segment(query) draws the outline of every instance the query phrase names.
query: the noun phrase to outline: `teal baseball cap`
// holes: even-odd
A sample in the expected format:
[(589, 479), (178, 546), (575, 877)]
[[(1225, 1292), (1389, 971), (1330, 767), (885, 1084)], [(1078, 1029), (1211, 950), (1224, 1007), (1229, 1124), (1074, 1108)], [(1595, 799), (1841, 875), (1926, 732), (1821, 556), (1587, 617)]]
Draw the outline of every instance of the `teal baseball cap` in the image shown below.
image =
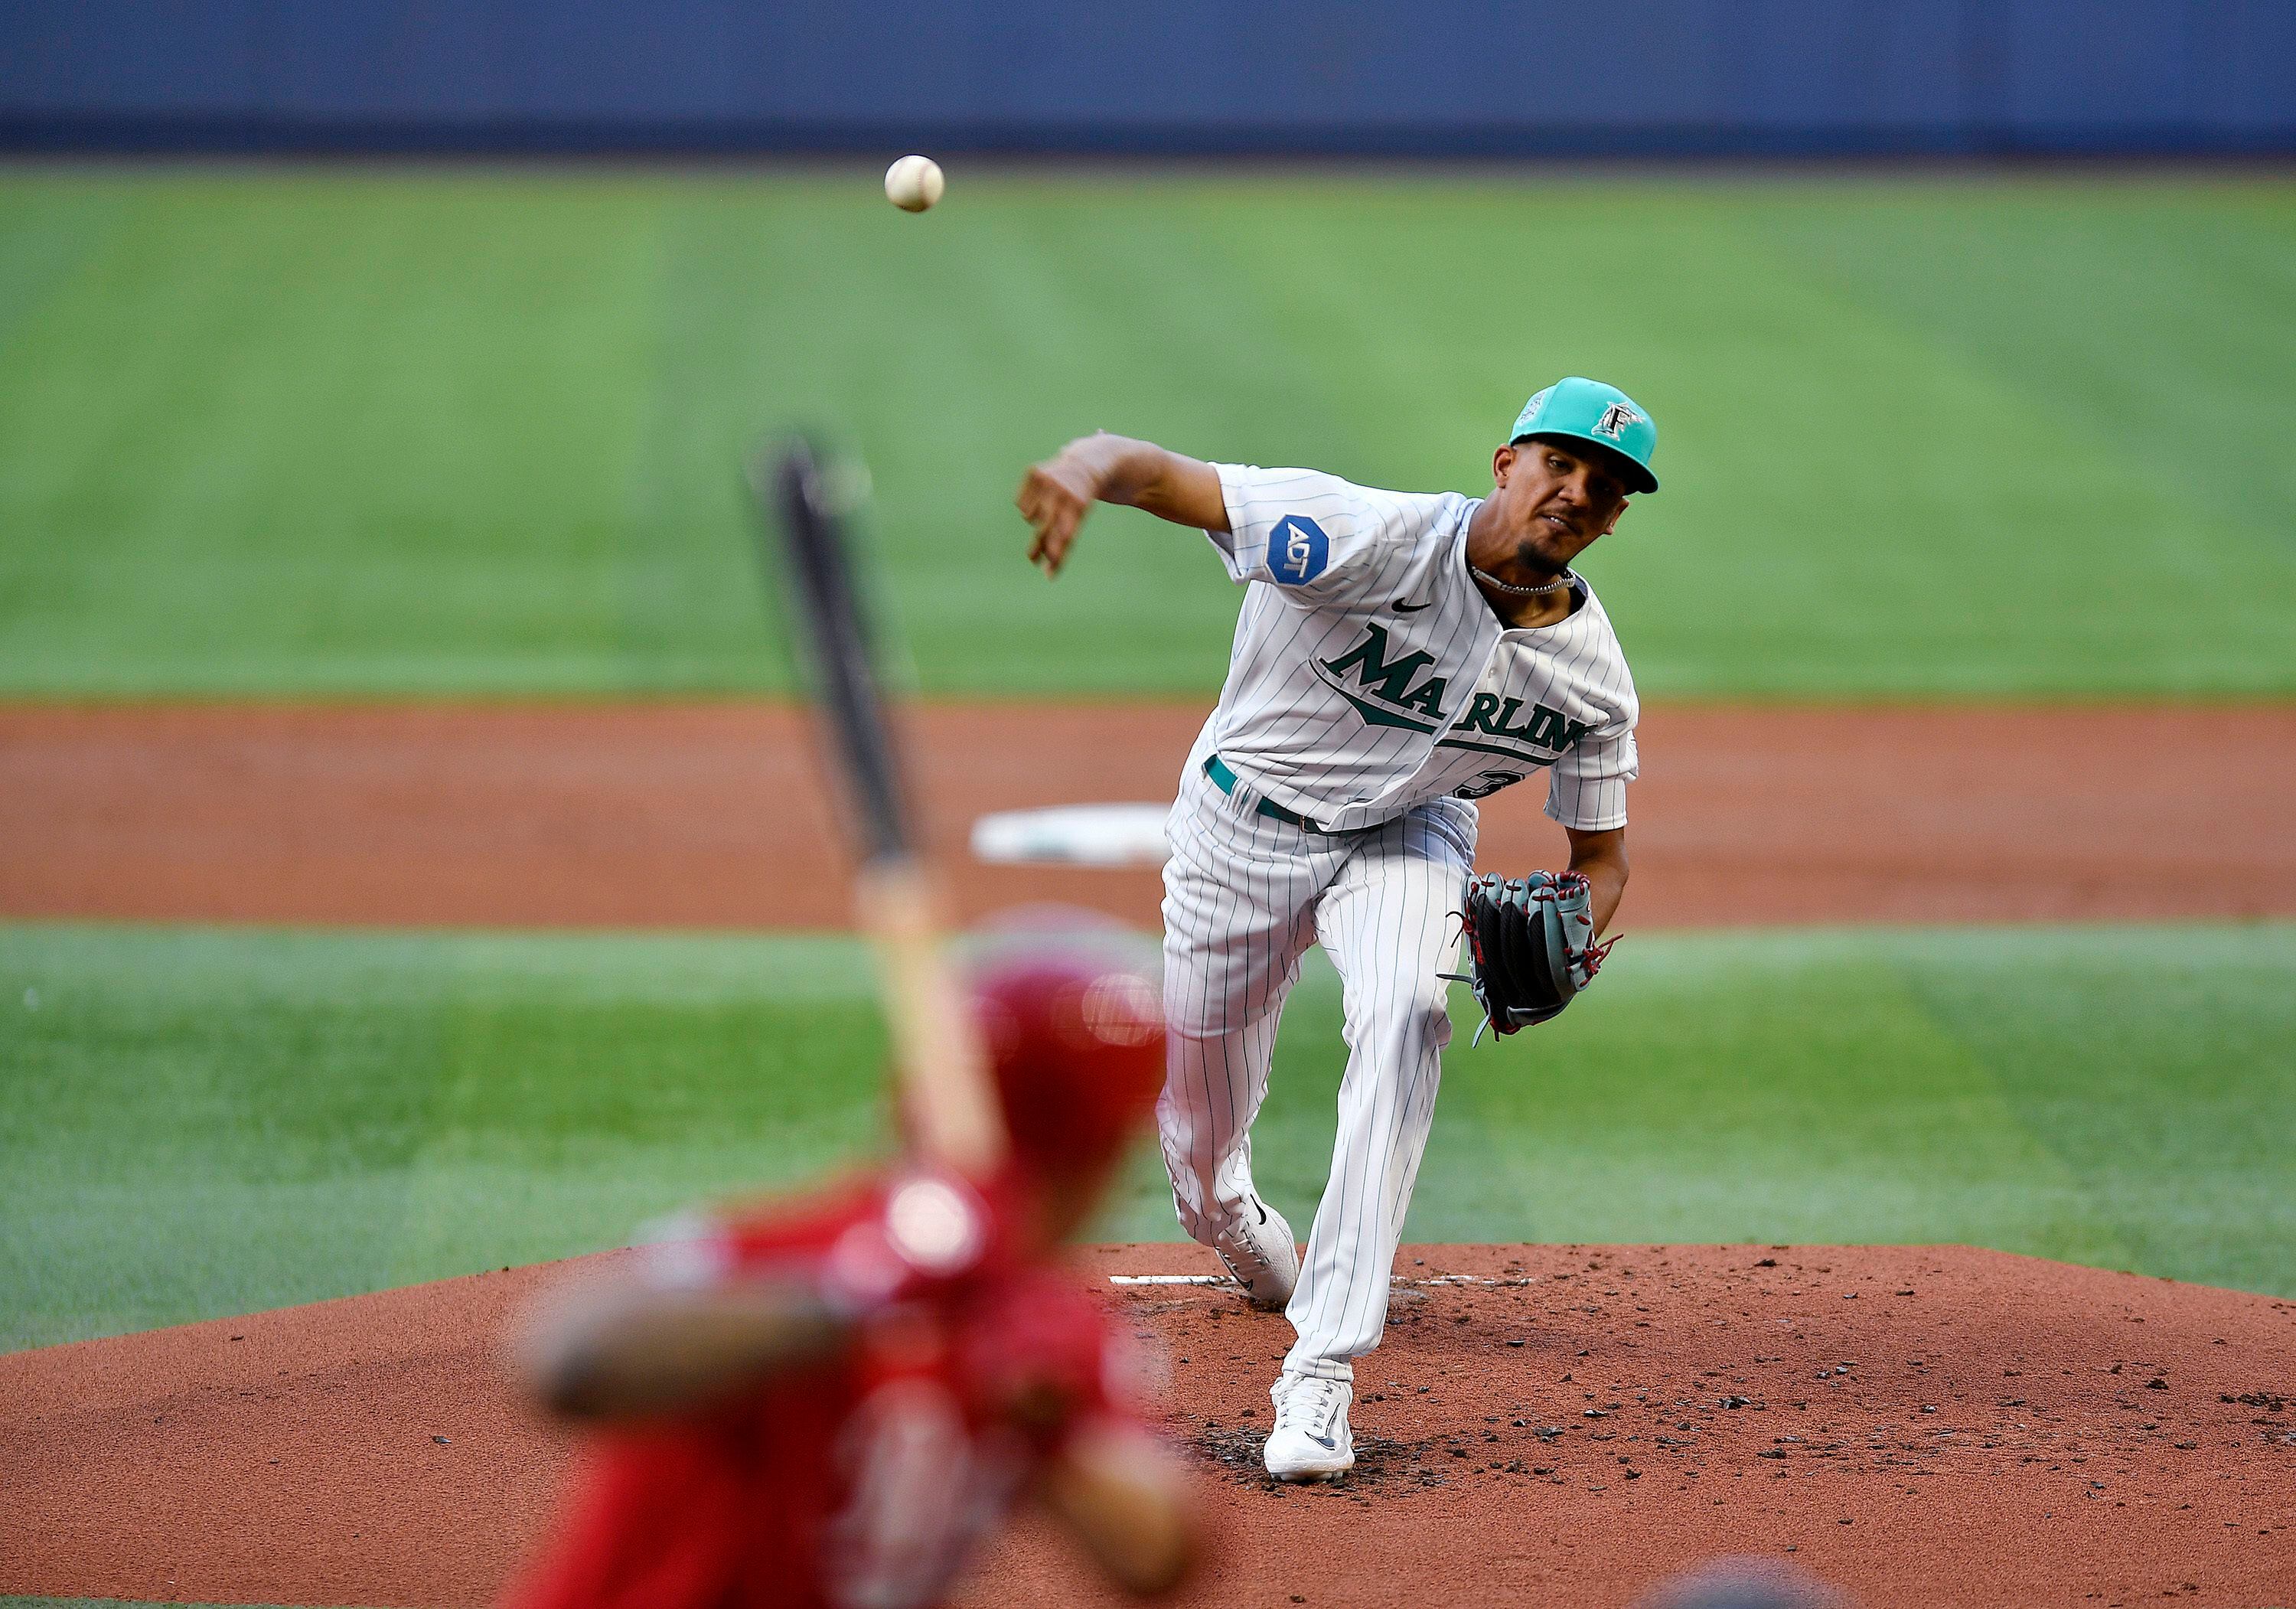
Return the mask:
[(1520, 415), (1508, 439), (1510, 446), (1533, 435), (1553, 435), (1582, 439), (1607, 448), (1628, 461), (1640, 476), (1628, 486), (1633, 492), (1656, 492), (1659, 484), (1649, 466), (1657, 439), (1656, 427), (1648, 414), (1616, 387), (1575, 375), (1559, 381), (1532, 396)]

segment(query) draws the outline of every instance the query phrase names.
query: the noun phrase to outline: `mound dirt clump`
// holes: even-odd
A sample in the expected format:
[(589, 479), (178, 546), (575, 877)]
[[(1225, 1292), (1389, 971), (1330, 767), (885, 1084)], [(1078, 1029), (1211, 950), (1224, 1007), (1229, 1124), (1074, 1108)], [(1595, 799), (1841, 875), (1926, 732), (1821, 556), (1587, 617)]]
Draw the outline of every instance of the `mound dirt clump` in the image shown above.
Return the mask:
[[(1411, 1247), (1398, 1260), (1388, 1343), (1358, 1371), (1356, 1474), (1330, 1489), (1275, 1486), (1257, 1465), (1270, 1381), (1290, 1330), (1215, 1284), (1108, 1285), (1104, 1298), (1142, 1348), (1152, 1415), (1185, 1451), (1217, 1531), (1193, 1602), (1414, 1605), (1461, 1599), (1620, 1605), (1672, 1572), (1720, 1553), (1784, 1555), (1874, 1604), (2029, 1605), (2271, 1602), (2296, 1576), (2296, 1302), (1958, 1248)], [(318, 1605), (474, 1606), (487, 1603), (545, 1521), (568, 1447), (510, 1400), (494, 1355), (508, 1311), (554, 1271), (526, 1269), (0, 1358), (0, 1591), (55, 1595)], [(1025, 1524), (1002, 1543), (966, 1596), (978, 1605), (1105, 1602), (1058, 1538)], [(1086, 1252), (1090, 1273), (1210, 1275), (1214, 1265), (1196, 1247), (1136, 1246)]]

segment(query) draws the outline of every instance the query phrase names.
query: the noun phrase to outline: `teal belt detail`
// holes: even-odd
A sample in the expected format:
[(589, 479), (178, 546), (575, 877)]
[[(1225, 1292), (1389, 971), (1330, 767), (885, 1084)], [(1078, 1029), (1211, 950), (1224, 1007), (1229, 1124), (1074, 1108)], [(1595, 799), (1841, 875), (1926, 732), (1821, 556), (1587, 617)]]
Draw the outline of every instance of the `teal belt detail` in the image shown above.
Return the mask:
[[(1322, 833), (1329, 831), (1312, 820), (1283, 808), (1263, 797), (1258, 800), (1257, 814), (1312, 832)], [(1224, 792), (1233, 796), (1238, 784), (1238, 777), (1216, 752), (1208, 758), (1203, 766), (1206, 774)]]

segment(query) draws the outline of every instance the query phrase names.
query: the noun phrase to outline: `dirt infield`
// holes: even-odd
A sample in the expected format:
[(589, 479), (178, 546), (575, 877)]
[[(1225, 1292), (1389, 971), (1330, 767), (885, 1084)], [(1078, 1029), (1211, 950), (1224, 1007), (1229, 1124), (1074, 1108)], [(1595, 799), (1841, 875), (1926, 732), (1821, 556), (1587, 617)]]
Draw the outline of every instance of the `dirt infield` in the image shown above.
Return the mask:
[[(1875, 1605), (2255, 1605), (2284, 1600), (2296, 1562), (2296, 1303), (1956, 1248), (1407, 1248), (1388, 1342), (1359, 1382), (1359, 1469), (1333, 1490), (1274, 1488), (1253, 1458), (1285, 1326), (1215, 1287), (1111, 1288), (1107, 1299), (1162, 1365), (1158, 1414), (1191, 1458), (1219, 1539), (1197, 1603), (1329, 1605), (1484, 1601), (1615, 1605), (1684, 1564), (1720, 1553), (1786, 1554)], [(484, 1605), (545, 1518), (565, 1448), (509, 1402), (492, 1359), (505, 1313), (549, 1272), (520, 1270), (0, 1359), (0, 1592), (291, 1604), (462, 1606)], [(1024, 1528), (966, 1595), (977, 1605), (1097, 1602), (1055, 1539)], [(1090, 1252), (1095, 1272), (1209, 1272), (1197, 1248), (1144, 1245)]]
[[(824, 928), (849, 924), (851, 897), (802, 718), (785, 705), (0, 707), (0, 915), (369, 924)], [(1659, 708), (1646, 714), (1632, 836), (1636, 875), (1621, 923), (1639, 929), (1759, 923), (1991, 921), (2295, 914), (2296, 707)], [(1156, 916), (1153, 874), (981, 867), (963, 854), (969, 823), (982, 811), (1057, 802), (1167, 799), (1204, 710), (1201, 703), (979, 703), (924, 706), (914, 720), (922, 796), (966, 914), (1042, 898), (1091, 904), (1144, 925)], [(1484, 805), (1483, 863), (1514, 869), (1557, 861), (1562, 843), (1531, 782)]]

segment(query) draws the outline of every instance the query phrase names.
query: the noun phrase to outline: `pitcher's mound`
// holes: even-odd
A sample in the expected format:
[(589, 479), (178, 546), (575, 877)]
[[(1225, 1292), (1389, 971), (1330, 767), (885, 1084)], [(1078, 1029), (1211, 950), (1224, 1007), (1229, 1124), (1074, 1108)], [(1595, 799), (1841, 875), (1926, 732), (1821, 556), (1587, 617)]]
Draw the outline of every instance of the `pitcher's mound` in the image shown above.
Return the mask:
[[(2296, 1303), (1957, 1248), (1435, 1247), (1402, 1254), (1386, 1345), (1357, 1371), (1357, 1470), (1335, 1489), (1276, 1488), (1257, 1468), (1269, 1383), (1291, 1331), (1216, 1285), (1159, 1284), (1108, 1288), (1163, 1376), (1157, 1412), (1193, 1459), (1217, 1531), (1193, 1598), (1207, 1605), (1622, 1604), (1672, 1572), (1713, 1555), (1784, 1554), (1874, 1605), (2263, 1604), (2296, 1580)], [(0, 1592), (311, 1605), (481, 1605), (545, 1521), (565, 1449), (510, 1403), (492, 1359), (505, 1312), (550, 1271), (521, 1270), (0, 1359)], [(978, 1605), (1101, 1602), (1056, 1539), (1023, 1526), (966, 1595)], [(1188, 1246), (1096, 1248), (1086, 1259), (1095, 1274), (1210, 1274), (1210, 1256)]]

